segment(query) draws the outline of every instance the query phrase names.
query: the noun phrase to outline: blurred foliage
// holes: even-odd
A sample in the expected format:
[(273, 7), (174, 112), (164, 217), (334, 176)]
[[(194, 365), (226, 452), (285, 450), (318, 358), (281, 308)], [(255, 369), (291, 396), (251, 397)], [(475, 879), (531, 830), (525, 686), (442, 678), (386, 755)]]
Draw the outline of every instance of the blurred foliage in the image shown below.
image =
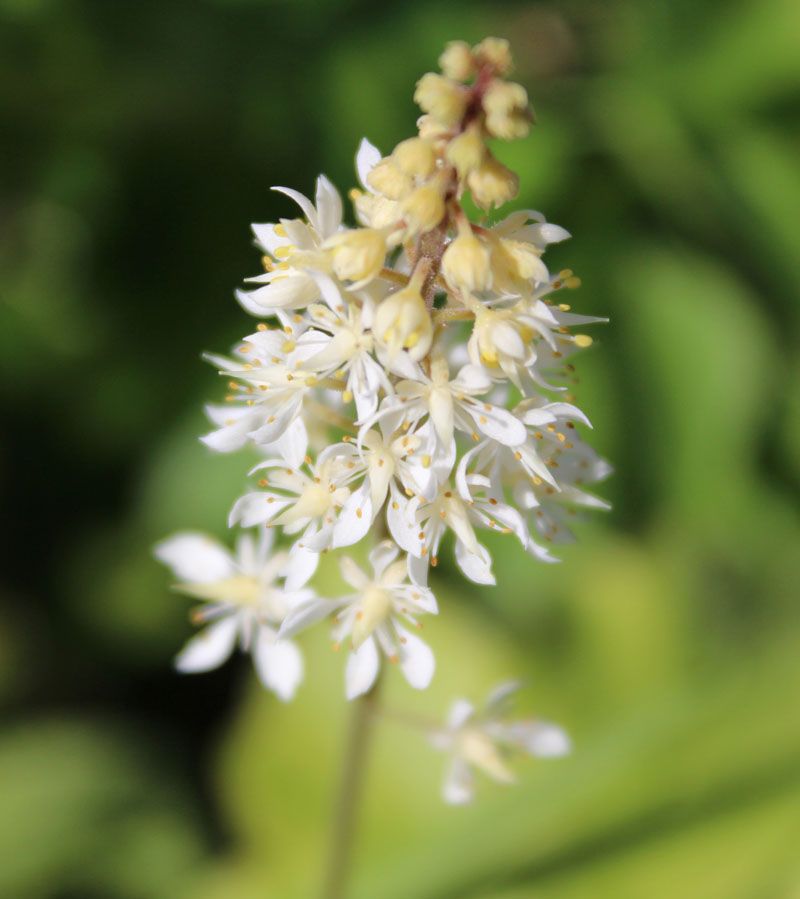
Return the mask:
[(578, 400), (595, 423), (593, 439), (617, 470), (603, 490), (615, 511), (583, 527), (561, 566), (536, 566), (508, 542), (493, 540), (497, 589), (464, 583), (451, 564), (439, 568), (440, 617), (427, 626), (440, 666), (432, 688), (420, 696), (391, 679), (389, 704), (439, 717), (455, 694), (479, 697), (497, 679), (520, 674), (530, 682), (529, 711), (566, 723), (576, 742), (573, 757), (528, 766), (515, 790), (484, 783), (474, 808), (448, 809), (437, 798), (442, 763), (419, 736), (388, 720), (379, 728), (360, 834), (353, 897), (436, 899), (661, 899), (789, 899), (800, 895), (800, 635), (799, 618), (800, 369), (797, 348), (800, 233), (795, 222), (800, 193), (800, 8), (791, 0), (517, 3), (329, 2), (0, 0), (0, 158), (0, 368), (7, 438), (0, 454), (0, 483), (13, 539), (4, 541), (0, 617), (0, 689), (6, 725), (0, 738), (0, 894), (22, 899), (297, 897), (314, 895), (348, 711), (341, 696), (341, 662), (318, 632), (306, 639), (308, 682), (288, 708), (258, 688), (246, 663), (198, 678), (176, 678), (169, 657), (189, 631), (185, 606), (149, 554), (153, 541), (180, 527), (223, 533), (226, 508), (245, 481), (246, 459), (210, 456), (194, 437), (203, 431), (202, 401), (221, 394), (199, 351), (225, 348), (251, 324), (231, 300), (232, 288), (258, 267), (247, 223), (273, 219), (287, 208), (271, 183), (308, 191), (323, 170), (344, 190), (355, 182), (351, 156), (364, 132), (384, 151), (413, 130), (412, 85), (450, 38), (508, 35), (540, 121), (531, 139), (501, 151), (524, 185), (517, 206), (538, 208), (575, 235), (548, 253), (552, 267), (571, 265), (584, 279), (575, 308), (612, 317), (579, 367)]

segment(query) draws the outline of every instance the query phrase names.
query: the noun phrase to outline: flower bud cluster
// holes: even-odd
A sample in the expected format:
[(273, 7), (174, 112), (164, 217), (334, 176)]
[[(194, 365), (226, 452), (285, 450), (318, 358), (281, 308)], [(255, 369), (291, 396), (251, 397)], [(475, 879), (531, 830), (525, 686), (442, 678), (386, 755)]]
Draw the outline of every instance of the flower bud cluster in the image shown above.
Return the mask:
[[(542, 258), (547, 245), (570, 236), (535, 210), (518, 210), (493, 224), (471, 223), (461, 203), (467, 190), (484, 210), (504, 205), (517, 194), (518, 178), (492, 155), (487, 142), (527, 135), (532, 116), (524, 88), (504, 79), (512, 67), (507, 41), (491, 37), (471, 48), (461, 41), (448, 44), (440, 60), (442, 73), (427, 73), (417, 84), (415, 99), (423, 111), (417, 133), (384, 156), (365, 139), (355, 159), (362, 188), (351, 191), (358, 227), (344, 226), (341, 196), (324, 176), (319, 177), (314, 201), (291, 189), (275, 188), (298, 204), (300, 216), (252, 226), (265, 268), (237, 298), (244, 309), (261, 320), (228, 357), (208, 355), (230, 386), (224, 402), (206, 408), (214, 427), (202, 440), (216, 452), (254, 448), (262, 460), (252, 471), (253, 487), (234, 503), (228, 523), (259, 535), (242, 539), (237, 557), (197, 535), (177, 535), (156, 551), (182, 581), (179, 589), (206, 602), (197, 619), (211, 624), (178, 659), (181, 670), (205, 670), (221, 662), (238, 644), (253, 653), (262, 681), (284, 699), (292, 695), (303, 673), (294, 635), (324, 618), (331, 618), (334, 649), (346, 648), (345, 693), (350, 699), (371, 689), (383, 658), (397, 665), (412, 688), (425, 689), (434, 674), (434, 652), (412, 631), (439, 608), (427, 582), (446, 532), (454, 535), (456, 562), (465, 576), (478, 584), (495, 584), (491, 556), (480, 536), (486, 530), (513, 536), (533, 558), (553, 562), (552, 545), (572, 538), (569, 522), (579, 509), (606, 507), (589, 489), (610, 470), (580, 435), (589, 422), (574, 402), (572, 357), (592, 340), (573, 329), (601, 320), (576, 314), (561, 298), (581, 282), (568, 269), (551, 274)], [(478, 725), (461, 714), (440, 743), (455, 753), (462, 797), (467, 764), (507, 780), (491, 740), (515, 742), (512, 733)], [(309, 585), (321, 555), (358, 545), (376, 535), (367, 573), (347, 554), (340, 559), (342, 576), (353, 592), (339, 598), (319, 598)], [(281, 552), (271, 551), (274, 533), (281, 533)]]

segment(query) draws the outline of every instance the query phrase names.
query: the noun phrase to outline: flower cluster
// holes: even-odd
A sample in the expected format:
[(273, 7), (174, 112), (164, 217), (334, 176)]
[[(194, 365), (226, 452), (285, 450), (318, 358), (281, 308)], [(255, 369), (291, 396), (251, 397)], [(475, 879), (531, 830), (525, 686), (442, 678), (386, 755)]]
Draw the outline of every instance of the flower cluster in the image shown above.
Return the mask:
[[(552, 562), (551, 545), (571, 538), (568, 521), (578, 508), (606, 505), (587, 490), (610, 470), (578, 433), (589, 421), (574, 404), (572, 356), (592, 342), (579, 328), (601, 319), (574, 314), (562, 297), (581, 283), (568, 269), (551, 274), (542, 257), (548, 244), (565, 240), (570, 234), (533, 210), (519, 210), (490, 225), (487, 215), (516, 197), (519, 179), (491, 153), (490, 141), (524, 138), (534, 119), (523, 87), (506, 79), (512, 65), (507, 41), (489, 37), (474, 47), (453, 41), (440, 58), (442, 72), (423, 75), (414, 96), (422, 111), (417, 136), (404, 140), (385, 157), (365, 139), (355, 157), (361, 186), (350, 193), (358, 226), (344, 226), (342, 197), (323, 175), (317, 181), (314, 201), (289, 188), (275, 188), (298, 204), (301, 215), (252, 226), (264, 268), (237, 297), (243, 309), (263, 321), (226, 356), (208, 355), (230, 385), (224, 403), (206, 409), (214, 427), (202, 440), (219, 453), (252, 446), (263, 459), (252, 471), (254, 488), (234, 502), (228, 524), (258, 531), (258, 539), (242, 538), (237, 559), (198, 535), (179, 535), (161, 544), (156, 553), (186, 582), (177, 588), (206, 602), (197, 619), (212, 622), (177, 658), (180, 670), (204, 670), (221, 662), (238, 642), (252, 652), (261, 680), (282, 698), (291, 697), (303, 672), (292, 637), (307, 626), (331, 616), (334, 647), (346, 647), (345, 693), (350, 699), (371, 690), (383, 657), (397, 665), (412, 688), (425, 689), (434, 674), (434, 652), (412, 632), (421, 616), (439, 611), (427, 581), (429, 568), (438, 564), (442, 537), (453, 531), (456, 562), (466, 577), (479, 584), (495, 584), (491, 557), (479, 534), (485, 530), (512, 535), (533, 558)], [(319, 598), (308, 585), (321, 554), (357, 545), (373, 534), (369, 574), (348, 556), (340, 558), (341, 573), (353, 592), (338, 598)], [(449, 730), (458, 760), (451, 795), (467, 791), (464, 763), (500, 772), (482, 734), (462, 708)], [(485, 213), (479, 224), (470, 220), (462, 202), (466, 195)], [(280, 531), (283, 550), (269, 557), (274, 532)]]

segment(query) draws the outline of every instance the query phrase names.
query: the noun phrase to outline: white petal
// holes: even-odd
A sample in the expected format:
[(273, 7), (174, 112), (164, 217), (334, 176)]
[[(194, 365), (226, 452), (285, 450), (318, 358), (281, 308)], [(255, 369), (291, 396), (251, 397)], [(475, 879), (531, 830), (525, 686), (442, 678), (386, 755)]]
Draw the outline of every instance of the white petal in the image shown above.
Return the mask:
[(445, 802), (452, 805), (462, 805), (471, 802), (474, 797), (474, 777), (468, 764), (463, 760), (457, 757), (450, 762), (445, 775), (442, 795)]
[(507, 732), (512, 739), (521, 741), (530, 754), (542, 758), (552, 758), (564, 756), (571, 751), (571, 742), (569, 736), (561, 727), (546, 721), (521, 721), (510, 724)]
[(301, 588), (309, 581), (316, 571), (319, 561), (319, 554), (300, 547), (295, 544), (290, 553), (289, 559), (281, 573), (285, 578), (285, 590), (292, 592)]
[(340, 195), (334, 186), (324, 175), (320, 175), (317, 180), (316, 191), (316, 203), (318, 218), (318, 228), (320, 237), (324, 240), (336, 232), (342, 222), (342, 203)]
[(317, 213), (315, 207), (307, 197), (295, 190), (280, 186), (273, 186), (272, 190), (279, 192), (293, 199), (300, 207), (314, 230), (319, 231), (319, 227)]
[(253, 658), (258, 675), (265, 687), (273, 691), (283, 701), (291, 700), (303, 677), (304, 668), (302, 655), (296, 645), (289, 641), (276, 639), (274, 632), (267, 628), (260, 627), (253, 651)]
[(397, 558), (399, 551), (398, 546), (392, 541), (388, 540), (384, 540), (374, 547), (369, 556), (369, 560), (373, 568), (376, 581), (379, 581), (389, 565)]
[(369, 482), (366, 478), (361, 486), (348, 497), (341, 510), (333, 529), (333, 548), (353, 545), (361, 540), (369, 531), (372, 521), (372, 508)]
[(190, 639), (175, 660), (175, 668), (184, 673), (194, 673), (208, 671), (216, 668), (226, 661), (233, 650), (239, 627), (238, 615), (231, 614), (210, 625), (194, 637)]
[(248, 527), (268, 521), (275, 516), (291, 502), (284, 497), (266, 493), (252, 492), (241, 497), (234, 503), (229, 516), (229, 526), (239, 523), (243, 527)]
[(488, 552), (482, 545), (478, 544), (476, 552), (470, 552), (460, 539), (456, 544), (455, 553), (457, 562), (465, 575), (474, 582), (484, 584), (493, 585), (497, 582), (491, 572), (491, 558)]
[(241, 418), (231, 424), (209, 433), (199, 438), (201, 442), (214, 451), (226, 453), (236, 451), (247, 445), (250, 441), (249, 433), (252, 428), (250, 418)]
[(349, 586), (358, 591), (363, 590), (370, 582), (370, 580), (361, 568), (348, 556), (342, 556), (339, 561), (342, 577)]
[(282, 237), (274, 232), (275, 225), (271, 223), (262, 223), (264, 224), (253, 223), (251, 228), (260, 247), (267, 252), (274, 255), (277, 248), (288, 244), (286, 237)]
[(346, 698), (350, 700), (368, 691), (375, 681), (379, 668), (379, 653), (373, 637), (369, 637), (360, 647), (357, 651), (352, 651), (348, 658), (345, 671), (346, 691)]
[(505, 445), (514, 446), (524, 443), (527, 438), (527, 432), (523, 423), (516, 418), (511, 412), (489, 404), (478, 405), (477, 402), (463, 405), (470, 414), (478, 429), (492, 439)]
[(409, 685), (416, 689), (426, 689), (430, 683), (435, 670), (435, 657), (429, 646), (413, 634), (396, 624), (395, 629), (400, 641), (400, 666)]
[(181, 580), (196, 583), (210, 583), (224, 579), (235, 573), (236, 567), (230, 552), (216, 540), (204, 534), (187, 532), (178, 534), (157, 544), (154, 549), (154, 556), (171, 567), (176, 577)]
[(501, 711), (501, 707), (506, 707), (508, 699), (522, 688), (523, 682), (519, 680), (510, 680), (501, 683), (492, 689), (487, 698), (486, 703), (486, 712), (492, 714), (497, 714)]
[(279, 631), (279, 639), (285, 639), (293, 636), (308, 627), (335, 612), (343, 603), (338, 600), (314, 599), (298, 605), (287, 613)]
[(371, 191), (366, 182), (367, 177), (372, 169), (378, 164), (382, 157), (380, 151), (365, 138), (363, 138), (359, 147), (356, 157), (356, 167), (360, 182), (367, 190)]
[(449, 711), (447, 719), (447, 724), (448, 728), (455, 730), (463, 726), (474, 713), (474, 705), (466, 699), (460, 698), (454, 701)]

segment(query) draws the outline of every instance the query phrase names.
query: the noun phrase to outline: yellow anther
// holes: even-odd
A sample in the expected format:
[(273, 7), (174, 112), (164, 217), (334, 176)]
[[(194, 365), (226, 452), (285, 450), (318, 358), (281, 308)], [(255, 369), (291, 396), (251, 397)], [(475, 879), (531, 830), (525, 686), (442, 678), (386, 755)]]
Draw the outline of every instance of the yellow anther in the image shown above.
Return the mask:
[(574, 336), (574, 342), (577, 347), (584, 348), (588, 347), (594, 342), (591, 336), (583, 334), (579, 334)]
[(274, 226), (273, 230), (276, 235), (283, 238), (287, 237), (287, 233), (283, 223), (279, 223)]

